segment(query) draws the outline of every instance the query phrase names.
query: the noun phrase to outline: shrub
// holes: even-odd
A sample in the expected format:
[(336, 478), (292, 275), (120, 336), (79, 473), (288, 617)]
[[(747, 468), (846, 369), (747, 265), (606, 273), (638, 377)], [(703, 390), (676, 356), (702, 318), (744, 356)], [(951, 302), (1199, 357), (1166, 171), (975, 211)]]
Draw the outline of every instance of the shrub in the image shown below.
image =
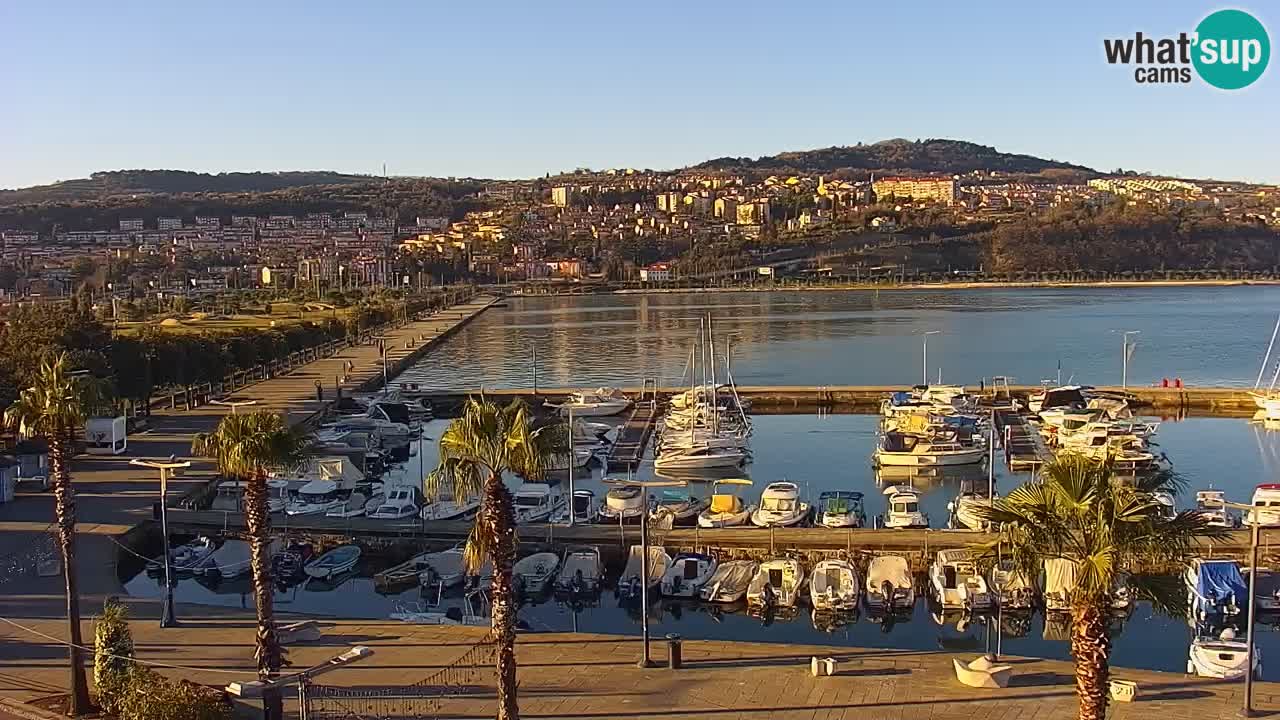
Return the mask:
[(172, 681), (149, 669), (138, 666), (130, 673), (127, 691), (120, 700), (116, 710), (120, 720), (229, 720), (232, 716), (231, 706), (221, 692), (184, 680)]
[(97, 687), (101, 707), (110, 712), (117, 712), (121, 698), (125, 694), (134, 665), (132, 661), (134, 647), (128, 620), (127, 608), (113, 597), (105, 602), (102, 614), (95, 623), (94, 681)]

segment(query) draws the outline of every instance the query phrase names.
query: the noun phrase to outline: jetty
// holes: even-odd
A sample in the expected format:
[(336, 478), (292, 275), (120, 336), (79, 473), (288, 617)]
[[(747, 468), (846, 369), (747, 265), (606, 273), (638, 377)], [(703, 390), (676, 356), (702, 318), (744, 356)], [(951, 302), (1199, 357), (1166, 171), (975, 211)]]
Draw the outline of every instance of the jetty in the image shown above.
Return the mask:
[(657, 420), (661, 416), (656, 392), (651, 394), (642, 393), (641, 398), (635, 402), (625, 423), (619, 428), (617, 436), (606, 457), (607, 470), (611, 471), (636, 469), (642, 461)]
[(1003, 445), (1006, 462), (1009, 469), (1016, 472), (1023, 471), (1033, 471), (1053, 459), (1053, 454), (1046, 444), (1039, 431), (1028, 424), (1025, 417), (1011, 410), (1000, 409), (994, 412), (996, 430)]

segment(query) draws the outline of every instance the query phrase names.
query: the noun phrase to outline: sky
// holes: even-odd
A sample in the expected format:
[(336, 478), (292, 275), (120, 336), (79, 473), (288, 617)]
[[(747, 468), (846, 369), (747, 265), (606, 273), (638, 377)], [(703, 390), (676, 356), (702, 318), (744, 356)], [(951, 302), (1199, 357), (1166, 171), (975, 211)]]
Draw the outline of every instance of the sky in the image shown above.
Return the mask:
[[(215, 2), (0, 0), (0, 188), (28, 186), (124, 167), (224, 171), (328, 170), (413, 175), (515, 178), (586, 167), (674, 168), (721, 156), (752, 156), (901, 137), (960, 139), (1106, 170), (1121, 168), (1184, 176), (1280, 183), (1280, 68), (1273, 67), (1245, 91), (1224, 92), (1205, 85), (1138, 85), (1130, 69), (1105, 64), (1102, 38), (1190, 32), (1205, 14), (1225, 6), (1199, 2), (923, 2), (646, 2), (372, 0), (367, 3), (273, 0)], [(1251, 11), (1277, 39), (1278, 6), (1253, 0)]]

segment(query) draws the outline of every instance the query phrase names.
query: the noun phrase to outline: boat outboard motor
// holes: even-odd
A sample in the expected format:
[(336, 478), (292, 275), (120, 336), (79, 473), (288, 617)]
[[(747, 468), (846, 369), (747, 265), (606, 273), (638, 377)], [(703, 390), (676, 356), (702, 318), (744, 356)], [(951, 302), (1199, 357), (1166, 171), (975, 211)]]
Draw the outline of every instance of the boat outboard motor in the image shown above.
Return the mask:
[(776, 594), (771, 583), (766, 583), (763, 588), (761, 593), (763, 605), (767, 608), (771, 608), (775, 606), (777, 599)]
[(886, 606), (892, 608), (894, 597), (894, 588), (892, 582), (886, 579), (881, 586), (881, 591), (885, 599)]
[(575, 572), (574, 576), (571, 581), (570, 586), (571, 592), (575, 594), (579, 594), (583, 592), (585, 587), (585, 582), (583, 572), (581, 568), (578, 568)]
[(629, 590), (630, 597), (638, 599), (641, 595), (641, 581), (639, 576), (633, 576), (630, 581)]

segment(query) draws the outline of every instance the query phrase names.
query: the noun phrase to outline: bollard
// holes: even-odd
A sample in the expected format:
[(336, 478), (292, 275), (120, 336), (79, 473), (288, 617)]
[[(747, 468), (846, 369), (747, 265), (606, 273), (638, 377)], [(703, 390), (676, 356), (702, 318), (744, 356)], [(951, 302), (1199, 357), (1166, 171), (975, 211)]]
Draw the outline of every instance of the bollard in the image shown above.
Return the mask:
[(665, 636), (667, 641), (669, 654), (668, 659), (668, 668), (674, 670), (682, 669), (682, 658), (681, 635), (672, 633)]

